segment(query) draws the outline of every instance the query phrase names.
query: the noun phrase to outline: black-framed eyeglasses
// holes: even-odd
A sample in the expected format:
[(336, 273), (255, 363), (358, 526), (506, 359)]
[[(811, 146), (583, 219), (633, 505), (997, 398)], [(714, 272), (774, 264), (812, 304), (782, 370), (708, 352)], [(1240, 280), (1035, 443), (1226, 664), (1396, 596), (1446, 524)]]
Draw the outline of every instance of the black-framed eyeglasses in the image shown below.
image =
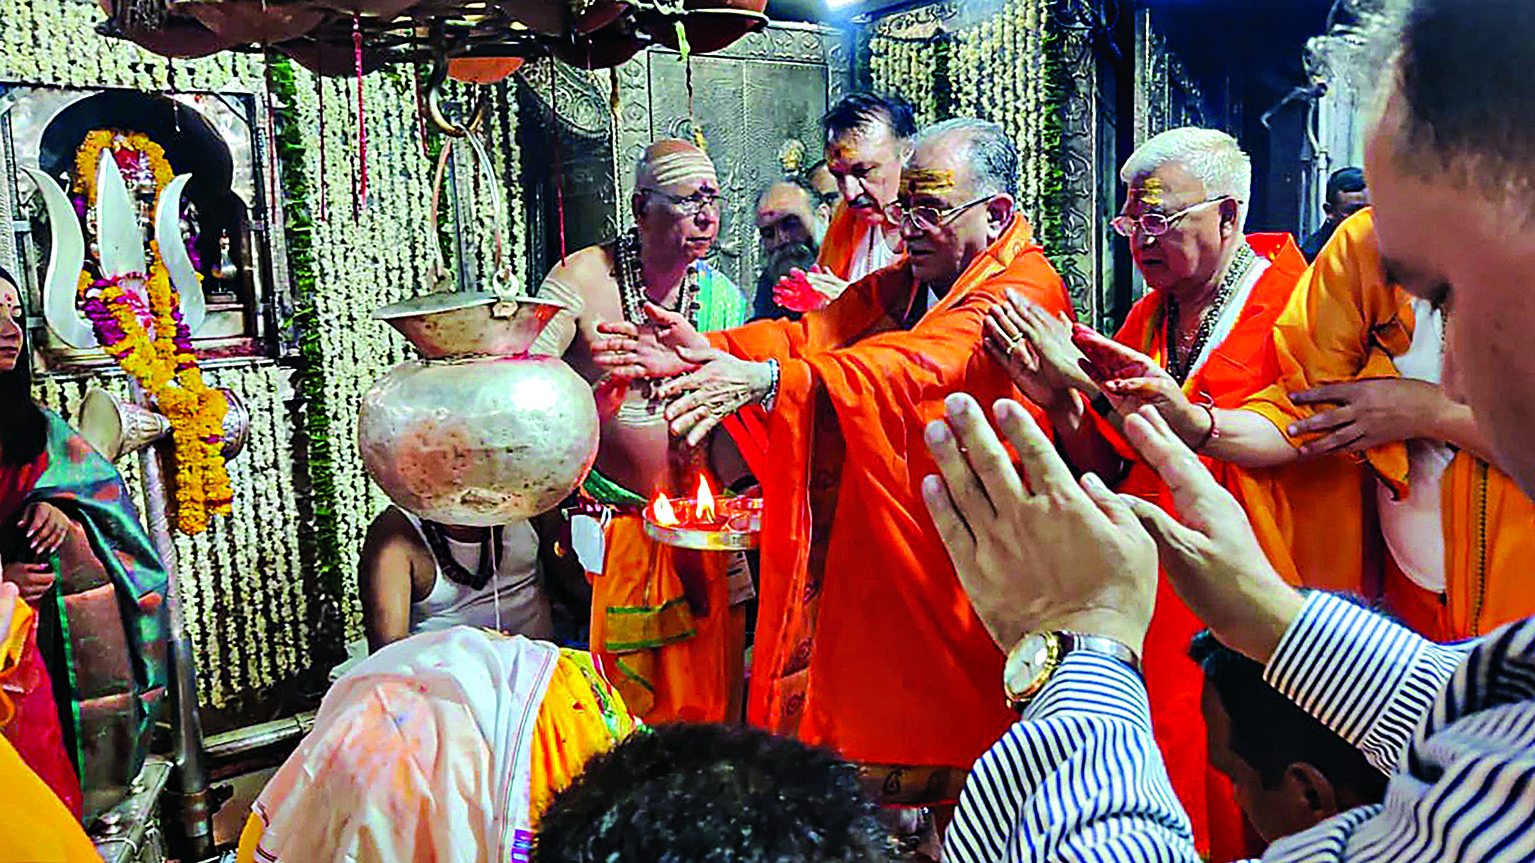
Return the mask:
[(904, 229), (908, 222), (918, 230), (933, 231), (957, 217), (962, 212), (984, 202), (992, 200), (996, 195), (988, 194), (963, 204), (945, 209), (925, 205), (907, 208), (898, 201), (893, 202), (886, 207), (886, 212), (890, 219)]
[(705, 207), (712, 208), (717, 214), (727, 201), (724, 195), (717, 193), (700, 191), (688, 196), (677, 196), (658, 189), (643, 186), (640, 191), (661, 197), (684, 215), (690, 216), (699, 214)]
[(1111, 227), (1121, 236), (1130, 238), (1138, 234), (1155, 237), (1163, 235), (1173, 228), (1176, 223), (1191, 212), (1209, 205), (1233, 199), (1228, 194), (1194, 204), (1172, 214), (1164, 214), (1156, 212), (1145, 213), (1138, 217), (1121, 214), (1110, 222)]

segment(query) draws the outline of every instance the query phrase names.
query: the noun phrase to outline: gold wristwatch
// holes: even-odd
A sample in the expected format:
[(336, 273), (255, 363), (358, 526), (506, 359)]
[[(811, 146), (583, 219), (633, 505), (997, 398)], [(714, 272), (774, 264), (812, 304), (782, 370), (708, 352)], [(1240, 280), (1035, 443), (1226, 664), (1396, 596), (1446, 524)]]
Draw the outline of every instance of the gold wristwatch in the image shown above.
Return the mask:
[(1108, 656), (1126, 664), (1139, 675), (1141, 668), (1139, 657), (1131, 648), (1121, 642), (1107, 637), (1068, 631), (1040, 631), (1026, 634), (1009, 652), (1004, 668), (1003, 685), (1007, 706), (1020, 713), (1051, 679), (1066, 655), (1074, 651), (1088, 651)]

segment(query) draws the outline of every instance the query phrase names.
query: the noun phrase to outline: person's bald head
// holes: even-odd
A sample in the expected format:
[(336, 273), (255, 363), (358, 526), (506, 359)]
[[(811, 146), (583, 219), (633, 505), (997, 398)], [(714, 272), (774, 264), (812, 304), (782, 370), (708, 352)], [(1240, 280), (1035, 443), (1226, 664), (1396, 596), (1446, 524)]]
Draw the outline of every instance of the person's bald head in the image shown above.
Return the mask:
[(1535, 327), (1535, 291), (1529, 287), (1529, 273), (1535, 272), (1535, 102), (1535, 7), (1527, 0), (1411, 0), (1401, 26), (1387, 41), (1395, 56), (1387, 66), (1386, 97), (1366, 147), (1366, 166), (1382, 259), (1391, 282), (1446, 309), (1444, 386), (1451, 395), (1468, 403), (1501, 461), (1528, 495), (1535, 491), (1535, 448), (1528, 442), (1528, 429), (1535, 426), (1535, 358), (1526, 345)]
[(819, 215), (814, 191), (805, 185), (788, 180), (782, 180), (769, 185), (759, 198), (756, 213), (756, 223), (764, 250), (770, 254), (790, 245), (803, 245), (816, 250), (824, 235), (826, 224)]
[(720, 217), (720, 187), (714, 166), (707, 154), (691, 143), (677, 139), (662, 139), (644, 148), (636, 163), (634, 191), (631, 204), (645, 255), (682, 255), (696, 260), (706, 255), (718, 232)]
[(636, 162), (635, 179), (635, 189), (637, 193), (644, 189), (671, 191), (676, 187), (705, 182), (718, 189), (717, 175), (714, 164), (708, 155), (692, 143), (679, 139), (661, 139), (644, 148)]

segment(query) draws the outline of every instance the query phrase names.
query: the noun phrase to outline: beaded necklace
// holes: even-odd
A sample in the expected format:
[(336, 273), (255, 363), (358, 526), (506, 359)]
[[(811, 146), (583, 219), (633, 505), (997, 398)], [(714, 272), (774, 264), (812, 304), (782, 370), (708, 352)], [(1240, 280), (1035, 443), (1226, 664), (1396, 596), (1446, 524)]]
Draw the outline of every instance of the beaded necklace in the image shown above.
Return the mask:
[(1165, 315), (1167, 360), (1166, 369), (1180, 384), (1184, 383), (1198, 358), (1202, 353), (1226, 305), (1241, 282), (1257, 262), (1257, 256), (1245, 242), (1238, 249), (1214, 293), (1192, 341), (1185, 350), (1180, 350), (1180, 309), (1176, 298), (1169, 290)]
[(471, 573), (452, 556), (445, 532), (441, 526), (430, 521), (422, 520), (423, 533), (438, 564), (449, 579), (478, 591), (484, 588), (502, 562), (504, 527), (499, 525), (491, 528), (486, 537), (479, 541), (479, 558), (475, 574)]
[[(645, 322), (644, 305), (648, 300), (642, 273), (639, 235), (637, 228), (632, 228), (615, 240), (616, 275), (624, 314), (627, 321), (638, 324)], [(676, 305), (671, 311), (680, 312), (696, 330), (699, 310), (698, 288), (699, 284), (698, 268), (695, 263), (689, 266), (681, 284)]]

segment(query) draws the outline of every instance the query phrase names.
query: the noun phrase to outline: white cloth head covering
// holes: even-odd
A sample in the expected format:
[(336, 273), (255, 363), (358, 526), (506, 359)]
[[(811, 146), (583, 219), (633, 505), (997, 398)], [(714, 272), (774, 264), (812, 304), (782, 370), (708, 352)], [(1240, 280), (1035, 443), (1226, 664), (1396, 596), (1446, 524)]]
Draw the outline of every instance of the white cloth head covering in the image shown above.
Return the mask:
[(336, 681), (322, 702), (314, 728), (271, 779), (252, 808), (265, 826), (254, 856), (258, 861), (466, 861), (525, 861), (531, 840), (530, 799), (530, 753), (538, 713), (560, 653), (554, 644), (460, 626), (445, 631), (419, 634), (385, 647)]

